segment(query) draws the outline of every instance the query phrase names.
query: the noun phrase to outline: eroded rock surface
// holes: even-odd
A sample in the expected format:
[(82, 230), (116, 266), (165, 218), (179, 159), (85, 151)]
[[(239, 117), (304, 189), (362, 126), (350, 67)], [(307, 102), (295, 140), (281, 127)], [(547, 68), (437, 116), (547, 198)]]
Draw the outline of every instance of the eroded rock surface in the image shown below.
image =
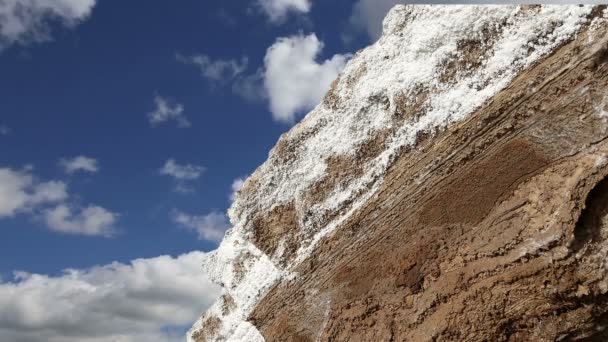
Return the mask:
[[(608, 24), (606, 7), (457, 7), (397, 6), (385, 21), (385, 34), (378, 43), (355, 56), (322, 104), (278, 142), (268, 161), (248, 181), (230, 213), (235, 226), (207, 265), (227, 288), (224, 298), (192, 329), (194, 341), (408, 341), (505, 341), (608, 340), (608, 253)], [(422, 27), (459, 17), (464, 21), (447, 46), (407, 35)], [(404, 62), (398, 75), (378, 75), (385, 60), (409, 57), (428, 54), (429, 72), (414, 73)], [(346, 143), (348, 149), (328, 147), (310, 152), (320, 141), (333, 142), (323, 127), (332, 127), (332, 120), (342, 120), (357, 138)], [(297, 178), (308, 167), (312, 177)], [(474, 100), (457, 96), (479, 96)]]

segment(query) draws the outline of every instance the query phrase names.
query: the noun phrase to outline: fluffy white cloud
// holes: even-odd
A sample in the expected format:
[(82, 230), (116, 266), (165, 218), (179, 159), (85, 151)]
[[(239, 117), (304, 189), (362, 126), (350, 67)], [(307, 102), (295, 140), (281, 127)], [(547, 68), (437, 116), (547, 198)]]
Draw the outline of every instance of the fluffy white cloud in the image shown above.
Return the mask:
[(66, 183), (57, 181), (41, 182), (34, 178), (28, 170), (18, 171), (7, 168), (0, 168), (0, 218), (13, 216), (18, 213), (26, 211), (30, 211), (41, 205), (49, 204), (59, 202), (65, 200), (68, 196)]
[(168, 100), (158, 95), (156, 95), (154, 99), (155, 105), (156, 107), (154, 111), (148, 113), (147, 116), (149, 121), (152, 126), (155, 126), (165, 122), (173, 120), (177, 123), (178, 127), (187, 128), (191, 126), (191, 124), (184, 114), (184, 105), (177, 103), (172, 103)]
[(67, 234), (73, 234), (89, 236), (96, 236), (111, 237), (115, 232), (114, 225), (118, 217), (118, 215), (98, 206), (93, 205), (80, 209), (76, 212), (66, 204), (61, 204), (52, 209), (48, 209), (44, 211), (44, 218), (49, 228), (55, 231)]
[(206, 215), (200, 216), (194, 216), (178, 211), (174, 211), (172, 214), (172, 218), (174, 222), (189, 230), (197, 233), (200, 240), (204, 240), (218, 242), (223, 238), (226, 230), (230, 228), (230, 224), (226, 215), (219, 212), (212, 212)]
[(64, 200), (68, 198), (67, 186), (64, 182), (58, 181), (50, 181), (41, 183), (35, 185), (34, 190), (30, 197), (28, 201), (32, 206), (36, 206), (41, 204), (52, 203)]
[(83, 156), (79, 156), (74, 158), (68, 159), (64, 159), (60, 160), (60, 165), (63, 167), (65, 172), (69, 174), (72, 174), (79, 171), (89, 172), (93, 173), (98, 172), (99, 168), (98, 165), (98, 161), (95, 159)]
[(52, 181), (42, 182), (33, 176), (30, 169), (18, 171), (7, 168), (0, 168), (0, 219), (11, 217), (21, 213), (27, 213), (36, 218), (41, 218), (51, 230), (63, 233), (93, 236), (111, 236), (114, 231), (113, 227), (119, 215), (98, 206), (93, 205), (79, 209), (76, 213), (67, 202), (69, 196), (66, 183), (59, 181)]
[(311, 0), (257, 0), (257, 2), (260, 7), (267, 15), (271, 22), (280, 22), (284, 20), (289, 12), (300, 13), (308, 13), (311, 8)]
[(323, 43), (319, 41), (314, 33), (307, 36), (301, 35), (284, 38), (279, 38), (268, 50), (265, 57), (265, 66), (264, 85), (269, 97), (271, 113), (276, 120), (284, 122), (293, 122), (298, 112), (310, 110), (321, 101), (333, 81), (343, 69), (350, 56), (338, 54), (327, 60), (320, 62), (315, 61), (323, 47)]
[(0, 49), (15, 43), (24, 44), (31, 42), (38, 42), (45, 41), (50, 39), (50, 23), (60, 23), (67, 27), (73, 27), (88, 18), (96, 2), (95, 0), (2, 0), (0, 3)]
[(60, 276), (53, 277), (16, 271), (13, 282), (0, 283), (0, 334), (2, 341), (29, 342), (103, 342), (111, 341), (126, 342), (156, 342), (183, 341), (185, 331), (219, 295), (219, 289), (208, 281), (200, 266), (205, 253), (194, 252), (174, 258), (166, 256), (149, 259), (137, 259), (128, 264), (117, 263), (83, 270), (67, 270)]
[(313, 33), (307, 36), (301, 35), (280, 38), (267, 50), (264, 60), (264, 67), (259, 69), (254, 74), (244, 75), (245, 64), (237, 65), (235, 61), (221, 63), (211, 67), (215, 63), (206, 58), (200, 59), (198, 64), (202, 65), (203, 77), (210, 79), (220, 79), (226, 81), (232, 81), (232, 91), (236, 94), (249, 101), (268, 100), (273, 118), (278, 121), (289, 123), (293, 123), (298, 113), (310, 110), (320, 102), (334, 80), (343, 69), (351, 55), (336, 54), (332, 58), (322, 61), (316, 61), (323, 48), (323, 43)]
[(354, 29), (365, 31), (372, 40), (376, 40), (382, 35), (382, 23), (384, 18), (390, 9), (397, 4), (406, 2), (402, 0), (359, 0), (354, 6), (350, 19), (350, 23)]
[(240, 62), (234, 59), (228, 60), (213, 60), (205, 55), (183, 56), (184, 55), (177, 54), (176, 56), (177, 60), (183, 63), (197, 66), (199, 69), (202, 77), (215, 82), (224, 83), (232, 81), (236, 77), (241, 74), (247, 69), (248, 63), (248, 57), (243, 57)]

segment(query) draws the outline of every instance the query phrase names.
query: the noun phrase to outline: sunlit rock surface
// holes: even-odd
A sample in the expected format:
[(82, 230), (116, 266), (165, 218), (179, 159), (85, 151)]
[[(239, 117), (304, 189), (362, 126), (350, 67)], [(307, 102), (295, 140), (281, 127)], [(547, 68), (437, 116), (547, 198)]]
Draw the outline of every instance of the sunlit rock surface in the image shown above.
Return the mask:
[(606, 338), (603, 328), (608, 324), (608, 180), (608, 42), (608, 14), (604, 6), (397, 6), (385, 18), (383, 38), (354, 56), (322, 102), (278, 142), (265, 163), (246, 181), (229, 212), (233, 226), (217, 251), (203, 262), (212, 279), (224, 287), (224, 296), (191, 328), (190, 341), (293, 341), (570, 340), (591, 337)]

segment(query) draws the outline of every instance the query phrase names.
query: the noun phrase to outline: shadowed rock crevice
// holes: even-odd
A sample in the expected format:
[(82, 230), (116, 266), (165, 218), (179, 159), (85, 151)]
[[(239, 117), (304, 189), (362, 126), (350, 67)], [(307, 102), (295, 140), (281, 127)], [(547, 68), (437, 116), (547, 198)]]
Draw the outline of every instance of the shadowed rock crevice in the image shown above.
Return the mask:
[(597, 184), (589, 194), (585, 202), (585, 206), (576, 225), (574, 237), (571, 248), (574, 253), (580, 252), (587, 247), (593, 244), (597, 244), (602, 242), (602, 231), (608, 223), (608, 179), (604, 179)]

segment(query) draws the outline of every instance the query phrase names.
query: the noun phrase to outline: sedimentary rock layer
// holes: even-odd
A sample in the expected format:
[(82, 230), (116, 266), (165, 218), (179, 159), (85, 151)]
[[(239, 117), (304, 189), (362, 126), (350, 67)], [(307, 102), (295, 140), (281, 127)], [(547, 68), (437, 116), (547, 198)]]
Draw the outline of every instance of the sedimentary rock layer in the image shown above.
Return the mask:
[(384, 35), (375, 45), (355, 55), (321, 104), (278, 142), (266, 162), (250, 177), (229, 213), (235, 226), (217, 251), (205, 264), (213, 277), (225, 286), (225, 296), (192, 328), (192, 341), (317, 341), (544, 340), (601, 338), (608, 319), (608, 130), (608, 23), (604, 6), (498, 6), (464, 7), (397, 6), (385, 20)]

